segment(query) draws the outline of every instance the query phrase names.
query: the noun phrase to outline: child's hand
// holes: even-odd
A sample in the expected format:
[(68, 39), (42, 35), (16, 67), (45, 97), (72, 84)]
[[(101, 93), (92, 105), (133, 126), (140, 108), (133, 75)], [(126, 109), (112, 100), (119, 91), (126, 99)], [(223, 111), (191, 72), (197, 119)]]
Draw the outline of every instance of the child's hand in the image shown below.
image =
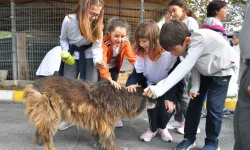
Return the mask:
[(164, 100), (165, 105), (165, 109), (166, 108), (168, 113), (172, 113), (174, 109), (174, 103), (168, 100)]
[(167, 11), (164, 16), (165, 20), (165, 24), (166, 23), (172, 18), (171, 12)]
[(136, 84), (132, 85), (131, 85), (127, 87), (128, 92), (136, 92), (136, 88), (138, 87), (142, 87), (140, 85)]
[(193, 99), (199, 95), (201, 94), (197, 93), (194, 93), (190, 92), (189, 94), (189, 98), (192, 99)]
[(144, 89), (143, 95), (150, 97), (150, 98), (153, 97), (153, 94), (150, 88), (148, 87)]
[(100, 62), (96, 62), (95, 67), (98, 69), (104, 69), (106, 66), (104, 62), (102, 61), (98, 61)]
[(121, 89), (121, 85), (115, 81), (111, 79), (109, 79), (109, 80), (113, 86), (117, 89)]

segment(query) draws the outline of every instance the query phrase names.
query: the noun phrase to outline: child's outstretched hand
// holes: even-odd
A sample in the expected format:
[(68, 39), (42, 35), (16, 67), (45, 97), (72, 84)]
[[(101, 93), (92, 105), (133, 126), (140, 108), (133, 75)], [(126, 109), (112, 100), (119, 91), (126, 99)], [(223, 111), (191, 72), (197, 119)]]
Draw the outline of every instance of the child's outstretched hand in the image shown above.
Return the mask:
[(139, 85), (138, 86), (138, 82), (137, 84), (131, 85), (127, 87), (128, 92), (136, 92), (136, 88), (138, 87), (142, 87)]
[(165, 23), (169, 22), (169, 21), (172, 17), (171, 12), (167, 11), (164, 16), (165, 20)]
[(104, 69), (106, 66), (104, 62), (102, 61), (98, 61), (100, 62), (96, 62), (95, 67), (98, 69)]
[(144, 89), (143, 95), (146, 96), (151, 97), (149, 98), (153, 97), (153, 94), (150, 88), (148, 87)]
[(115, 81), (111, 79), (109, 79), (109, 80), (113, 86), (117, 89), (121, 89), (121, 85)]
[(168, 100), (164, 100), (165, 105), (165, 109), (166, 108), (168, 113), (172, 113), (174, 109), (174, 103)]
[(189, 98), (192, 99), (193, 99), (199, 95), (201, 94), (197, 93), (194, 93), (190, 92), (189, 94)]

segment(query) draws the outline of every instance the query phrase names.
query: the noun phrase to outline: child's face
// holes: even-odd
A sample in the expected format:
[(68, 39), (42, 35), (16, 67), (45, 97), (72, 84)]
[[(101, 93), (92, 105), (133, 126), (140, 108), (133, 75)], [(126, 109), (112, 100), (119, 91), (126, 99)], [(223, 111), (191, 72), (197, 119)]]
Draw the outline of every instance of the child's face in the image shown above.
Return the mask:
[(217, 12), (216, 17), (220, 19), (220, 21), (224, 20), (226, 18), (227, 14), (227, 9), (228, 8), (224, 7), (222, 8)]
[(174, 49), (169, 51), (171, 52), (170, 53), (175, 56), (181, 56), (186, 52), (187, 48), (187, 43), (184, 42), (183, 45), (176, 45)]
[(127, 38), (126, 32), (126, 28), (122, 27), (116, 27), (113, 31), (109, 33), (110, 38), (111, 36), (111, 42), (114, 43), (112, 44), (117, 46), (120, 45), (123, 41), (124, 43), (126, 36)]
[(180, 7), (176, 5), (170, 5), (168, 8), (170, 13), (171, 13), (172, 18), (178, 20), (180, 20), (183, 16), (183, 12), (184, 14), (183, 8)]
[(91, 21), (95, 20), (99, 18), (101, 14), (102, 7), (97, 5), (92, 5), (90, 9), (88, 11), (88, 17), (90, 21)]
[(139, 44), (145, 51), (147, 54), (149, 51), (149, 44), (150, 44), (148, 39), (146, 38), (139, 38), (139, 41), (138, 39)]

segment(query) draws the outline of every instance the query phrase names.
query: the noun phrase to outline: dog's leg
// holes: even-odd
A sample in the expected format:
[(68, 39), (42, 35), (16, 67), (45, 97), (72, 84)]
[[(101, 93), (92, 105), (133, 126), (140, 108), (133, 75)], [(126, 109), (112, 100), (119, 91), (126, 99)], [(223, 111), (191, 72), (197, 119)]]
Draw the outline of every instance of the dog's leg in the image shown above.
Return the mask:
[(114, 132), (112, 129), (109, 135), (107, 135), (103, 136), (99, 135), (100, 138), (99, 139), (100, 144), (101, 144), (103, 149), (108, 150), (118, 150), (119, 148), (115, 137)]
[[(54, 146), (53, 145), (53, 135), (55, 134), (56, 130), (56, 129), (53, 125), (50, 124), (47, 125), (49, 126), (44, 126), (40, 127), (40, 128), (38, 127), (39, 132), (43, 141), (44, 141), (44, 150), (55, 150)], [(51, 125), (50, 127), (49, 125)]]
[(36, 130), (35, 135), (33, 139), (33, 141), (34, 143), (39, 145), (43, 145), (44, 143), (43, 139), (42, 139), (40, 134), (39, 134), (38, 130)]
[(99, 136), (100, 135), (95, 132), (89, 132), (90, 136), (90, 141), (91, 147), (92, 145), (95, 149), (100, 150), (101, 150), (102, 147), (100, 143), (99, 142), (99, 138), (100, 140)]

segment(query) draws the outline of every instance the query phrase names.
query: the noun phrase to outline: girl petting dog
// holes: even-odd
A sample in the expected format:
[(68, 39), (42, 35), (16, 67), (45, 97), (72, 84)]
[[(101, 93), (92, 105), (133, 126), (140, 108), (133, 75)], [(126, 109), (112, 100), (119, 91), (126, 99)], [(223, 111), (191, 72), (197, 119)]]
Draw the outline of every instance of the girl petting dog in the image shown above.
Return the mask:
[[(120, 69), (123, 62), (124, 56), (126, 57), (129, 62), (130, 62), (133, 66), (136, 58), (129, 42), (128, 40), (127, 42), (127, 38), (129, 31), (129, 26), (126, 20), (116, 17), (112, 17), (114, 18), (109, 19), (106, 25), (106, 29), (107, 33), (103, 38), (103, 46), (102, 44), (103, 50), (103, 60), (105, 64), (107, 67), (99, 69), (100, 75), (101, 78), (105, 78), (109, 80), (113, 86), (114, 85), (116, 88), (120, 89), (121, 87), (119, 83), (117, 83), (117, 81)], [(120, 119), (116, 125), (116, 127), (122, 127), (123, 125), (122, 121)]]
[[(101, 44), (102, 34), (103, 12), (103, 8), (104, 4), (103, 0), (79, 0), (78, 3), (72, 13), (67, 15), (64, 19), (62, 25), (61, 30), (60, 41), (61, 47), (63, 51), (68, 51), (72, 55), (75, 60), (75, 63), (70, 65), (66, 63), (63, 63), (64, 67), (61, 66), (60, 71), (63, 76), (73, 79), (76, 79), (79, 72), (81, 80), (87, 80), (92, 82), (96, 82), (98, 74), (96, 68), (104, 68), (105, 66), (102, 60), (102, 48)], [(58, 128), (60, 130), (64, 130), (71, 126), (67, 123), (63, 121)]]
[[(126, 84), (129, 92), (134, 92), (139, 85), (145, 87), (156, 84), (161, 80), (167, 77), (168, 75), (179, 62), (179, 58), (170, 54), (170, 53), (164, 50), (159, 44), (159, 29), (156, 22), (153, 20), (147, 20), (140, 24), (137, 28), (135, 32), (135, 52), (138, 56), (136, 60), (133, 73), (130, 76)], [(161, 135), (162, 140), (167, 141), (173, 141), (172, 137), (168, 131), (166, 126), (170, 119), (173, 114), (174, 108), (174, 104), (177, 98), (178, 84), (168, 92), (162, 96), (157, 99), (157, 106), (153, 109), (147, 109), (149, 121), (149, 129), (144, 133), (140, 137), (141, 140), (148, 142), (158, 133)]]

